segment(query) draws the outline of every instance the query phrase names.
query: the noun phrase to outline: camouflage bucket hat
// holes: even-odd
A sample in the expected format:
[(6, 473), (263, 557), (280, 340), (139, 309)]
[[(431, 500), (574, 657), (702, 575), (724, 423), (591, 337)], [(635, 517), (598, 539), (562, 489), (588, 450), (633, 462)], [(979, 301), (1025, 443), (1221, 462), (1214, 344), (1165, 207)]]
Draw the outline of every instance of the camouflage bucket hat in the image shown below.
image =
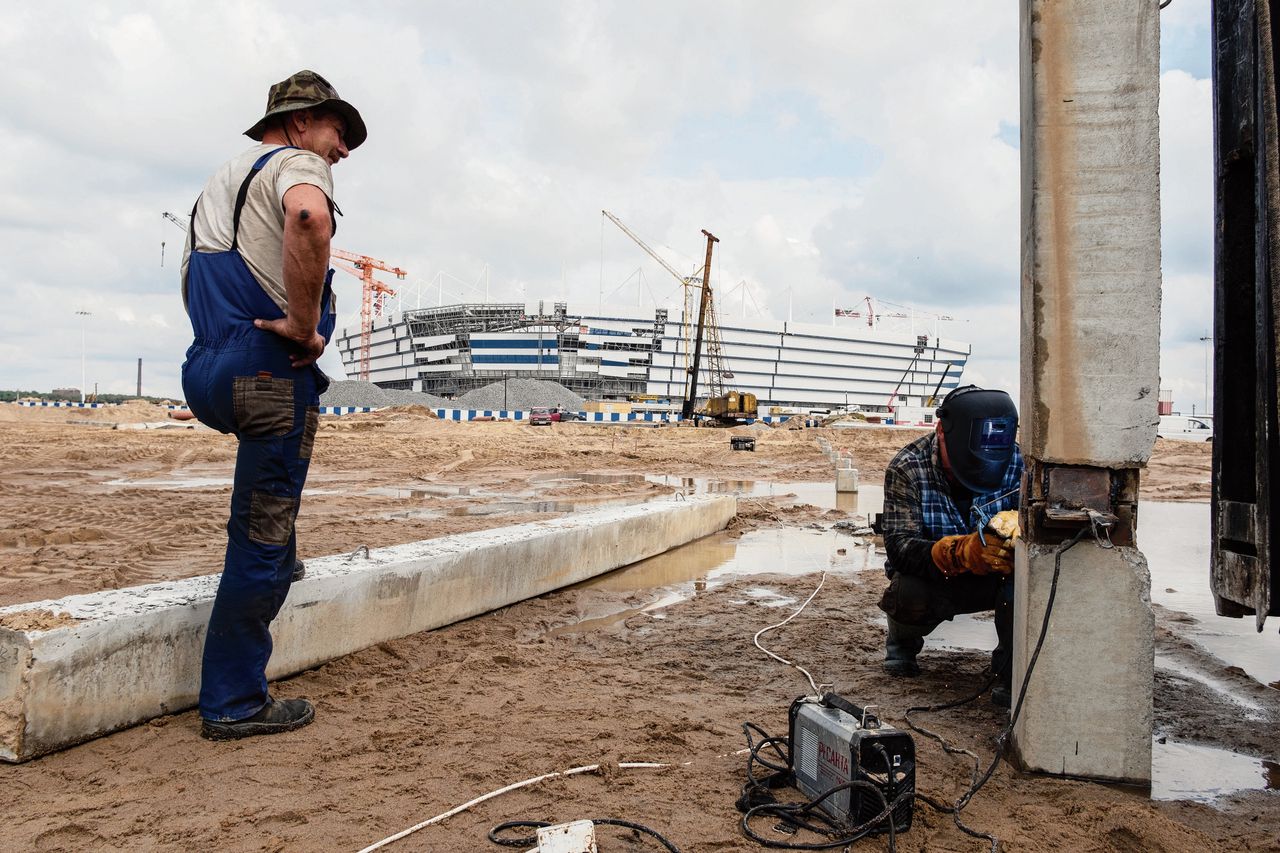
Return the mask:
[(261, 142), (271, 117), (306, 108), (321, 107), (330, 110), (342, 117), (346, 125), (345, 143), (348, 150), (354, 150), (367, 139), (367, 129), (358, 111), (349, 103), (339, 97), (335, 88), (319, 74), (309, 70), (303, 70), (270, 87), (266, 111), (263, 118), (246, 131), (244, 135)]

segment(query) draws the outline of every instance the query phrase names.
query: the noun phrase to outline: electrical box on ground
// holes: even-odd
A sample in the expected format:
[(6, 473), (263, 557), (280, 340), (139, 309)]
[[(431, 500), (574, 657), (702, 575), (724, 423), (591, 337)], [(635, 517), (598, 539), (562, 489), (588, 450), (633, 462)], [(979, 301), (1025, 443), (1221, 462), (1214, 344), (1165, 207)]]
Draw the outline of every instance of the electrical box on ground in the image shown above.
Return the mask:
[(593, 822), (589, 820), (580, 820), (554, 826), (539, 828), (537, 832), (537, 847), (534, 853), (598, 853)]
[[(892, 818), (895, 831), (902, 832), (910, 828), (914, 800), (915, 764), (914, 743), (909, 733), (881, 724), (877, 718), (839, 696), (829, 693), (820, 699), (801, 697), (794, 701), (789, 710), (792, 771), (797, 789), (810, 798), (817, 798), (839, 785), (851, 782), (869, 783), (883, 795), (884, 801), (867, 787), (851, 786), (824, 799), (818, 806), (832, 819), (851, 829), (874, 819), (884, 809), (884, 803), (894, 804)], [(889, 827), (886, 820), (872, 832), (887, 832)]]

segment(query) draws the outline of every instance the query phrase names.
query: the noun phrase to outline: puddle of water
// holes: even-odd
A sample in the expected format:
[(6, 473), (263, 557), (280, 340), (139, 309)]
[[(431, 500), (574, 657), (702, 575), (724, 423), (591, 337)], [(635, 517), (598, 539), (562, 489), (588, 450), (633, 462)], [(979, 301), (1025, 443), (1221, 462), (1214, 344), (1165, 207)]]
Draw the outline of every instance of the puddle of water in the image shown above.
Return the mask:
[(825, 509), (835, 509), (862, 515), (880, 511), (883, 505), (883, 487), (879, 484), (860, 484), (857, 493), (836, 493), (834, 477), (829, 481), (778, 482), (749, 480), (720, 480), (659, 475), (649, 475), (646, 479), (650, 482), (691, 493), (706, 494), (738, 494), (745, 497), (774, 498), (792, 494), (796, 504), (808, 504)]
[(444, 510), (443, 514), (451, 516), (464, 516), (539, 513), (562, 513), (573, 512), (576, 508), (575, 503), (558, 501), (497, 501), (489, 503), (462, 507), (455, 507)]
[(529, 479), (530, 483), (541, 483), (551, 481), (578, 481), (590, 484), (637, 484), (646, 482), (645, 475), (637, 473), (580, 472), (553, 472), (534, 474)]
[(1162, 744), (1158, 739), (1153, 744), (1151, 798), (1159, 800), (1186, 800), (1209, 802), (1237, 791), (1253, 789), (1280, 790), (1280, 763), (1251, 757), (1216, 748), (1170, 741)]
[(1275, 617), (1269, 619), (1261, 635), (1256, 631), (1254, 618), (1235, 619), (1217, 616), (1209, 584), (1210, 503), (1141, 502), (1139, 506), (1138, 545), (1146, 557), (1151, 571), (1151, 592), (1153, 603), (1194, 616), (1197, 622), (1180, 627), (1179, 632), (1228, 664), (1240, 667), (1262, 683), (1275, 687), (1280, 680), (1280, 632)]
[(453, 507), (404, 510), (388, 513), (384, 517), (390, 519), (418, 519), (447, 517), (506, 515), (546, 513), (566, 513), (575, 511), (579, 507), (573, 503), (554, 501), (499, 501), (490, 503)]
[(184, 489), (225, 488), (233, 486), (232, 478), (192, 478), (158, 479), (133, 479), (124, 478), (108, 481), (104, 485), (120, 487), (162, 489)]
[(830, 531), (781, 528), (751, 531), (736, 539), (720, 532), (632, 565), (585, 582), (584, 586), (616, 591), (633, 591), (675, 587), (692, 584), (694, 593), (719, 585), (729, 578), (757, 574), (801, 575), (820, 572), (851, 573), (866, 570), (883, 570), (883, 558), (867, 546), (853, 546), (849, 537)]
[(995, 626), (991, 613), (960, 614), (950, 621), (944, 621), (929, 635), (925, 638), (925, 649), (975, 649), (985, 651), (992, 651), (997, 644)]
[(375, 487), (365, 490), (363, 494), (395, 498), (402, 500), (423, 499), (435, 497), (473, 496), (472, 487), (468, 485), (437, 485), (435, 486), (388, 487)]

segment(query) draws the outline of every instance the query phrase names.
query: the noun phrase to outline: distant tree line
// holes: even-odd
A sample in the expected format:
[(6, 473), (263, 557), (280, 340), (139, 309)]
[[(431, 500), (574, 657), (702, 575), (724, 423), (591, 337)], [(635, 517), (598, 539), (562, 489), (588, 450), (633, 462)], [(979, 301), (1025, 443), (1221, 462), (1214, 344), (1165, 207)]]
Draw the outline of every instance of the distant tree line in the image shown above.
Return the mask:
[[(80, 402), (80, 393), (78, 389), (55, 389), (49, 392), (44, 392), (32, 390), (0, 390), (0, 402), (13, 402), (17, 400), (33, 398), (48, 402), (63, 401)], [(98, 394), (94, 401), (102, 403), (120, 403), (128, 400), (141, 399), (152, 403), (156, 403), (173, 399), (165, 397), (144, 396), (140, 398), (134, 395), (114, 394)]]

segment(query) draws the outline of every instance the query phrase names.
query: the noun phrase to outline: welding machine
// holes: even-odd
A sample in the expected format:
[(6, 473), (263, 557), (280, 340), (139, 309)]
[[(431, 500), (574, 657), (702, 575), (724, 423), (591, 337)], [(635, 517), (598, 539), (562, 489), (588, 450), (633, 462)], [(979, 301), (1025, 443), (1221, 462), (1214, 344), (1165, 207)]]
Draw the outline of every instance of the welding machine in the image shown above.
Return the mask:
[[(914, 743), (909, 733), (881, 724), (878, 718), (834, 693), (828, 693), (821, 697), (799, 697), (789, 707), (789, 721), (791, 768), (796, 788), (813, 800), (839, 785), (853, 781), (869, 782), (882, 793), (887, 804), (904, 797), (892, 811), (893, 828), (897, 833), (909, 830), (912, 818), (915, 784), (915, 764)], [(834, 821), (851, 830), (875, 818), (883, 809), (882, 801), (864, 786), (845, 788), (822, 801), (818, 807)], [(873, 833), (888, 832), (888, 819), (869, 830)]]

